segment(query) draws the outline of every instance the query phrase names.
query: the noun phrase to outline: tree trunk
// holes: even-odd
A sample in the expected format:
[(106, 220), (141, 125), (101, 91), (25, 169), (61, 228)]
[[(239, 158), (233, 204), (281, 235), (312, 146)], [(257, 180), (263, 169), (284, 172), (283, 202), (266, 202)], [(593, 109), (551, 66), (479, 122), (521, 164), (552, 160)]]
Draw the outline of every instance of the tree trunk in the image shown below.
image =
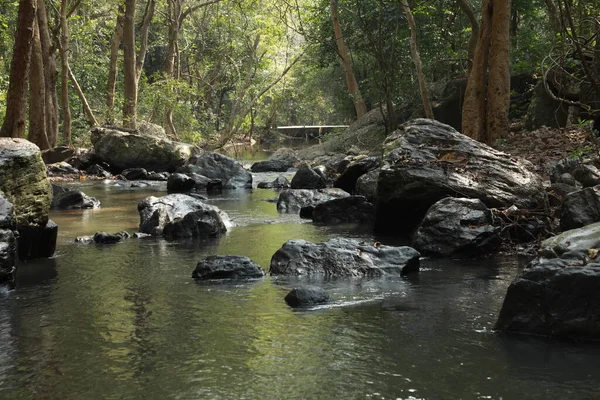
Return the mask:
[(84, 112), (89, 123), (92, 128), (99, 125), (88, 102), (86, 97), (71, 69), (69, 68), (68, 72), (70, 80), (73, 85), (82, 104)]
[(487, 116), (486, 135), (485, 142), (490, 144), (505, 136), (508, 130), (509, 120), (510, 96), (510, 36), (511, 14), (511, 0), (494, 0), (490, 47), (493, 51), (489, 52), (489, 79), (487, 91)]
[[(175, 72), (175, 62), (177, 50), (177, 44), (183, 17), (181, 6), (181, 0), (168, 0), (168, 17), (169, 21), (168, 28), (168, 39), (167, 52), (163, 68), (163, 74), (166, 79), (174, 78)], [(165, 129), (167, 134), (172, 137), (177, 137), (177, 132), (173, 120), (173, 109), (171, 106), (167, 106), (167, 110), (165, 112)]]
[(125, 128), (136, 129), (137, 99), (137, 84), (136, 63), (135, 40), (135, 0), (126, 0), (126, 4), (124, 18), (123, 34), (124, 64), (124, 92), (125, 98), (123, 110), (123, 125)]
[(45, 86), (44, 68), (41, 43), (38, 24), (37, 20), (34, 20), (34, 33), (31, 52), (29, 75), (29, 129), (28, 140), (36, 144), (42, 151), (51, 148), (46, 132), (46, 108), (45, 103), (46, 99)]
[(62, 125), (65, 144), (71, 148), (71, 114), (69, 106), (68, 89), (69, 78), (68, 74), (69, 66), (68, 62), (69, 46), (69, 36), (67, 20), (67, 0), (61, 0), (60, 18), (61, 22), (61, 36), (60, 40), (61, 56), (61, 101), (63, 116), (63, 121)]
[(7, 94), (6, 112), (4, 121), (0, 130), (0, 136), (5, 137), (25, 137), (25, 130), (26, 126), (25, 117), (25, 101), (32, 40), (33, 36), (33, 25), (36, 14), (36, 0), (20, 0), (18, 12), (18, 17), (17, 28), (9, 78), (9, 86)]
[(480, 36), (478, 40), (473, 62), (473, 67), (468, 79), (463, 106), (462, 119), (462, 133), (481, 142), (484, 138), (486, 123), (486, 96), (487, 74), (489, 59), (489, 53), (491, 37), (492, 3), (493, 0), (483, 0), (482, 13), (482, 21), (480, 25)]
[(116, 24), (115, 31), (111, 45), (110, 60), (109, 64), (107, 92), (106, 102), (107, 108), (106, 120), (108, 124), (114, 124), (114, 105), (116, 88), (117, 78), (117, 67), (119, 48), (123, 34), (123, 22), (124, 18), (123, 15), (124, 11), (121, 5), (119, 8)]
[(410, 40), (409, 38), (412, 58), (414, 63), (417, 77), (419, 84), (419, 88), (424, 110), (425, 118), (434, 119), (434, 116), (432, 108), (428, 95), (427, 88), (422, 70), (422, 65), (417, 42), (417, 30), (415, 21), (409, 6), (407, 0), (400, 0), (400, 4), (406, 16), (411, 33)]
[(468, 55), (467, 78), (471, 71), (473, 66), (474, 56), (476, 50), (477, 44), (479, 38), (479, 34), (480, 28), (474, 12), (466, 0), (457, 0), (459, 6), (469, 19), (471, 26), (471, 35), (468, 44)]
[(46, 135), (48, 139), (50, 147), (55, 147), (58, 139), (59, 115), (59, 110), (57, 90), (57, 84), (58, 74), (56, 62), (56, 52), (51, 40), (44, 0), (38, 0), (37, 18), (40, 37), (41, 46), (44, 69), (45, 98), (45, 103), (46, 109), (45, 113), (46, 125)]
[(356, 78), (354, 74), (350, 57), (342, 35), (337, 8), (337, 0), (330, 0), (330, 7), (332, 15), (332, 19), (334, 30), (335, 40), (337, 45), (338, 53), (341, 59), (348, 90), (353, 100), (357, 116), (357, 119), (362, 117), (367, 111), (366, 105), (361, 95)]
[(153, 18), (155, 7), (155, 0), (148, 0), (141, 27), (140, 32), (140, 48), (136, 58), (136, 85), (137, 87), (140, 78), (144, 63), (148, 45), (149, 28)]

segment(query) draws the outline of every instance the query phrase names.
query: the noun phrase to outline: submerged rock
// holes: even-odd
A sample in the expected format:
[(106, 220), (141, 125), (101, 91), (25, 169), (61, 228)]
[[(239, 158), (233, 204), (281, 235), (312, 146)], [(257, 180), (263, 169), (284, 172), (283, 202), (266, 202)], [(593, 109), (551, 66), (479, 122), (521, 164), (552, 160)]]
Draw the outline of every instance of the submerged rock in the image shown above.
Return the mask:
[(138, 211), (140, 215), (140, 232), (159, 236), (164, 234), (170, 238), (202, 236), (216, 236), (226, 232), (231, 223), (227, 214), (216, 207), (203, 202), (198, 198), (183, 194), (170, 194), (159, 198), (152, 196), (146, 198), (138, 204)]
[(270, 265), (270, 275), (319, 275), (331, 277), (338, 276), (365, 276), (402, 275), (419, 270), (419, 261), (420, 255), (415, 249), (408, 247), (395, 247), (378, 244), (370, 245), (354, 240), (340, 238), (336, 238), (323, 243), (313, 243), (303, 240), (289, 240), (273, 255)]
[(351, 195), (340, 189), (333, 188), (331, 189), (318, 189), (314, 190), (302, 189), (293, 189), (281, 191), (277, 201), (277, 208), (279, 212), (298, 212), (301, 208), (309, 206), (315, 206), (320, 203), (338, 198), (347, 197)]
[(198, 262), (198, 263), (191, 277), (197, 280), (222, 279), (243, 279), (260, 278), (265, 276), (265, 271), (248, 257), (234, 256), (210, 256)]
[(499, 227), (493, 226), (493, 218), (492, 213), (481, 200), (461, 198), (447, 198), (439, 201), (430, 207), (416, 232), (413, 245), (416, 249), (424, 254), (445, 257), (456, 255), (469, 256), (482, 253), (488, 250), (498, 242)]
[(533, 170), (531, 163), (517, 159), (461, 134), (451, 127), (432, 120), (416, 119), (402, 125), (386, 139), (383, 162), (378, 178), (376, 198), (377, 215), (376, 220), (376, 228), (380, 231), (386, 231), (401, 234), (410, 232), (418, 225), (431, 205), (448, 196), (457, 196), (480, 199), (487, 207), (505, 208), (514, 204), (521, 209), (542, 209), (546, 207), (546, 196), (542, 180)]
[(186, 174), (192, 173), (202, 175), (212, 180), (220, 180), (223, 188), (229, 189), (252, 188), (252, 174), (244, 169), (240, 163), (232, 158), (217, 153), (205, 152), (191, 158), (186, 165), (178, 169), (178, 172)]
[(304, 307), (308, 307), (320, 304), (327, 303), (330, 299), (329, 294), (322, 288), (311, 286), (294, 288), (284, 298), (285, 302), (292, 308)]

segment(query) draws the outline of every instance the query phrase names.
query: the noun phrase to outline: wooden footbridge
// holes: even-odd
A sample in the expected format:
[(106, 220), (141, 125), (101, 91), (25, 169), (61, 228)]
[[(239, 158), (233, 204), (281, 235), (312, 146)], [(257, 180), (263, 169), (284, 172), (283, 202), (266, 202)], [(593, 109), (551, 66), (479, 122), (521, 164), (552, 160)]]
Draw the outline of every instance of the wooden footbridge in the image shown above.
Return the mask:
[(298, 139), (302, 139), (306, 140), (311, 139), (322, 138), (326, 134), (331, 132), (335, 130), (342, 130), (348, 128), (348, 125), (317, 125), (315, 126), (278, 126), (277, 131), (289, 138)]

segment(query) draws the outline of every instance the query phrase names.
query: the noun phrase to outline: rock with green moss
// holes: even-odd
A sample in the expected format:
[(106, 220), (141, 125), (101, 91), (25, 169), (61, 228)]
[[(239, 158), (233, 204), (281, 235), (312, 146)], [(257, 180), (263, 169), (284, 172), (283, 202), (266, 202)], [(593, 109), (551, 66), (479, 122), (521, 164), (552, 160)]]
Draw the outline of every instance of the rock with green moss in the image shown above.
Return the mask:
[(52, 199), (52, 188), (46, 174), (46, 167), (42, 159), (40, 149), (34, 144), (24, 139), (0, 138), (0, 191), (4, 192), (5, 196), (15, 206), (15, 221), (17, 226), (46, 226)]
[(140, 168), (160, 172), (173, 172), (179, 167), (188, 161), (190, 157), (198, 152), (197, 148), (192, 145), (171, 141), (163, 138), (136, 133), (125, 132), (120, 130), (97, 127), (90, 132), (95, 155), (112, 166), (115, 170), (123, 170), (129, 168)]

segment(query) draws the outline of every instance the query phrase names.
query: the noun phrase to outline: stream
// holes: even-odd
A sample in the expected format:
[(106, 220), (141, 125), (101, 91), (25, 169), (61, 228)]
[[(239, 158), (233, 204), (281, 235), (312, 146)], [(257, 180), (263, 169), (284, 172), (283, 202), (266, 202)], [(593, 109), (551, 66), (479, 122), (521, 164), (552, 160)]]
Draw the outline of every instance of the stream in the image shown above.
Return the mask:
[[(299, 238), (317, 242), (340, 236), (397, 245), (402, 243), (351, 227), (318, 227), (294, 214), (279, 214), (274, 203), (267, 201), (278, 196), (274, 190), (223, 191), (207, 200), (227, 212), (236, 225), (222, 238), (172, 242), (154, 238), (132, 239), (113, 245), (85, 245), (73, 243), (76, 236), (124, 230), (135, 233), (139, 222), (137, 203), (148, 195), (166, 195), (165, 185), (133, 189), (114, 186), (115, 181), (69, 183), (103, 202), (98, 210), (52, 211), (51, 217), (60, 227), (55, 258), (20, 264), (16, 290), (0, 292), (0, 399), (490, 399), (597, 399), (600, 382), (600, 345), (553, 341), (535, 337), (496, 334), (492, 330), (507, 288), (523, 263), (513, 257), (463, 261), (423, 260), (420, 273), (405, 277), (297, 281), (293, 278), (269, 278), (249, 282), (197, 283), (190, 276), (198, 260), (209, 255), (245, 255), (267, 269), (272, 255), (286, 240)], [(309, 310), (292, 311), (282, 299), (299, 282), (323, 286), (330, 292), (332, 303)], [(273, 180), (278, 174), (255, 174), (254, 182)]]

